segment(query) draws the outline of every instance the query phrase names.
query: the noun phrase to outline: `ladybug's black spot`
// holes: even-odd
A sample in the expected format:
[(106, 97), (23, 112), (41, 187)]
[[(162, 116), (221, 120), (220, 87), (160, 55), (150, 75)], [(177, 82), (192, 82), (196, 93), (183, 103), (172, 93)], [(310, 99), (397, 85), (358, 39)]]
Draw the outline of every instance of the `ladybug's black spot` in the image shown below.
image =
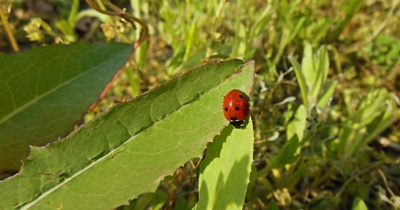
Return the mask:
[(239, 96), (240, 98), (244, 98), (244, 97), (241, 93)]
[(230, 121), (237, 121), (237, 118), (236, 117), (232, 117), (231, 116)]
[(238, 111), (240, 110), (240, 107), (235, 107), (235, 110)]
[(226, 106), (224, 109), (227, 113), (228, 109)]

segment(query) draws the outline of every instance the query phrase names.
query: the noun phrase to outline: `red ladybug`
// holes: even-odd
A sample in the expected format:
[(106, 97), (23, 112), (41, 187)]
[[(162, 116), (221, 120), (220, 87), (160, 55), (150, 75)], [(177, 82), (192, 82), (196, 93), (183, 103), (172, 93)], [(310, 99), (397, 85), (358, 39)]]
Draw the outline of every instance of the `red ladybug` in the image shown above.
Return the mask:
[(238, 128), (244, 126), (245, 123), (249, 113), (249, 109), (250, 105), (248, 101), (248, 97), (241, 91), (236, 89), (233, 89), (226, 94), (223, 101), (223, 109), (225, 118), (234, 126)]

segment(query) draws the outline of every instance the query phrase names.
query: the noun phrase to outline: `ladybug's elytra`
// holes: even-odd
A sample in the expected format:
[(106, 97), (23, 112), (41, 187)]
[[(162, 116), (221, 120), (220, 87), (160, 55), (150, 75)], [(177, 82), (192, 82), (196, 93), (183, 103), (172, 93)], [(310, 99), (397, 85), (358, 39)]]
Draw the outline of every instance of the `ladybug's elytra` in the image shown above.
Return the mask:
[(233, 89), (226, 94), (223, 101), (223, 109), (225, 118), (234, 126), (237, 128), (240, 127), (244, 126), (245, 123), (249, 113), (249, 109), (250, 105), (248, 99), (248, 98), (242, 91), (235, 89)]

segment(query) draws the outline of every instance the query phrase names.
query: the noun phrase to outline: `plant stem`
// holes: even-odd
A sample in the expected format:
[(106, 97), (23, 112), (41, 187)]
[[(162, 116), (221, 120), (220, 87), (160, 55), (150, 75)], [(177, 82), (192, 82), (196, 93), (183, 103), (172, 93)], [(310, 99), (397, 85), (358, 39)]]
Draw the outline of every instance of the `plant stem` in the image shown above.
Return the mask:
[(4, 14), (3, 11), (4, 10), (0, 8), (0, 15), (5, 28), (7, 34), (13, 49), (16, 52), (20, 51), (20, 49), (17, 43), (14, 35), (11, 29), (7, 19)]

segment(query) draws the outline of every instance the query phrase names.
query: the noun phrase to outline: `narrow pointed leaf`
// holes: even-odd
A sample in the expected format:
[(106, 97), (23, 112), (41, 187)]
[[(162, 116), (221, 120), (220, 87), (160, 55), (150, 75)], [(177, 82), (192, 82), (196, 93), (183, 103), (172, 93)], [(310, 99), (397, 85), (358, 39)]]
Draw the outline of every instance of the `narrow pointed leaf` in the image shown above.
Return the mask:
[(304, 105), (300, 105), (296, 111), (294, 118), (287, 124), (286, 134), (287, 132), (287, 138), (290, 139), (296, 134), (300, 142), (303, 140), (304, 132), (304, 131), (306, 128), (306, 123), (307, 123), (306, 119), (308, 114), (307, 111), (306, 107)]
[(304, 105), (309, 108), (308, 92), (309, 89), (308, 89), (306, 80), (303, 73), (301, 68), (302, 68), (296, 59), (291, 56), (288, 57), (288, 58), (291, 63), (292, 63), (295, 73), (297, 80), (299, 84), (300, 89), (303, 100)]
[(316, 64), (314, 65), (316, 69), (314, 73), (316, 74), (315, 81), (314, 80), (311, 92), (312, 90), (312, 97), (316, 99), (320, 94), (320, 92), (322, 88), (325, 84), (328, 74), (329, 68), (329, 60), (327, 51), (325, 46), (321, 46), (314, 54), (314, 61)]
[(328, 104), (332, 98), (333, 97), (333, 93), (335, 89), (337, 82), (336, 80), (329, 83), (328, 82), (327, 87), (325, 91), (323, 91), (321, 97), (320, 96), (319, 100), (317, 104), (317, 107), (321, 110), (325, 109)]
[(253, 147), (254, 139), (252, 122), (251, 119), (245, 129), (236, 129), (232, 126), (229, 126), (224, 129), (220, 136), (217, 136), (213, 142), (208, 146), (206, 156), (200, 167), (201, 173), (199, 180), (199, 202), (195, 209), (242, 209), (244, 202), (251, 169), (251, 165), (253, 158)]
[(286, 164), (290, 164), (297, 160), (298, 156), (296, 153), (299, 147), (300, 143), (297, 135), (294, 135), (292, 138), (285, 142), (285, 143), (278, 155), (274, 156), (271, 160), (270, 165), (267, 167), (274, 168), (283, 168)]
[(304, 53), (301, 63), (301, 70), (305, 79), (305, 81), (307, 85), (307, 89), (308, 91), (312, 91), (316, 80), (317, 74), (317, 70), (315, 66), (315, 56), (313, 52), (313, 48), (311, 44), (309, 43), (305, 43), (304, 50), (303, 55)]

